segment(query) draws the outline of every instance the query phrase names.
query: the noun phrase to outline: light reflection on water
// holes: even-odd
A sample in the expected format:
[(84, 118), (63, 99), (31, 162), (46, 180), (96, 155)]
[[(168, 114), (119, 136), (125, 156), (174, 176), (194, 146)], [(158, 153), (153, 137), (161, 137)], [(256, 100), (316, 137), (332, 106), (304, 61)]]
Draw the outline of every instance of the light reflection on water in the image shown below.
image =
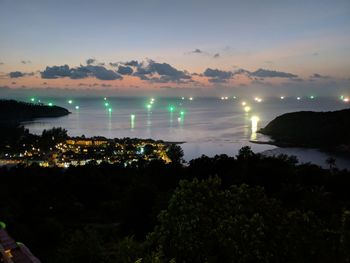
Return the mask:
[[(345, 104), (336, 99), (325, 99), (319, 98), (311, 100), (298, 100), (286, 97), (282, 100), (279, 98), (273, 99), (266, 98), (258, 103), (251, 98), (221, 100), (217, 98), (193, 98), (193, 100), (178, 98), (157, 98), (151, 103), (151, 98), (105, 98), (74, 98), (71, 104), (65, 99), (52, 99), (39, 98), (43, 101), (53, 101), (57, 105), (62, 106), (70, 110), (72, 114), (59, 118), (41, 119), (25, 124), (32, 133), (41, 133), (43, 129), (48, 129), (54, 127), (62, 127), (68, 130), (70, 136), (79, 136), (83, 134), (87, 136), (124, 137), (131, 137), (161, 139), (167, 141), (186, 141), (182, 146), (187, 160), (206, 154), (210, 156), (221, 153), (236, 155), (239, 149), (245, 145), (251, 146), (254, 151), (263, 151), (277, 148), (269, 145), (250, 144), (248, 140), (267, 140), (262, 135), (255, 132), (260, 128), (264, 127), (267, 123), (279, 115), (289, 112), (305, 110), (312, 110), (319, 111), (343, 109)], [(106, 111), (105, 101), (112, 108), (112, 112)], [(246, 112), (243, 108), (250, 105), (250, 111)], [(79, 110), (75, 109), (75, 105), (79, 105)], [(169, 105), (173, 105), (173, 110), (170, 110)], [(244, 99), (245, 106), (241, 105)]]

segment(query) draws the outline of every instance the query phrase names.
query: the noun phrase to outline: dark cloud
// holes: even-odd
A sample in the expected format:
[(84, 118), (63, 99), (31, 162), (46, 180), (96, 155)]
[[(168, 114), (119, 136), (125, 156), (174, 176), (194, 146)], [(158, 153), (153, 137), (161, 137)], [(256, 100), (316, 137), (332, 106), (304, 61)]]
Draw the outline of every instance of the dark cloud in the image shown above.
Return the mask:
[(22, 60), (21, 63), (24, 64), (31, 64), (31, 61), (29, 60)]
[(11, 84), (15, 85), (17, 83), (15, 82), (11, 82)]
[(189, 53), (196, 53), (200, 54), (201, 53), (205, 53), (203, 51), (197, 48), (197, 49), (194, 50)]
[(117, 73), (102, 66), (92, 66), (94, 65), (81, 66), (74, 68), (70, 68), (67, 64), (62, 66), (58, 66), (46, 67), (45, 71), (40, 72), (43, 79), (54, 79), (64, 77), (68, 77), (72, 79), (81, 79), (89, 77), (94, 77), (101, 80), (113, 80), (122, 79), (122, 76)]
[(233, 75), (234, 74), (230, 71), (223, 71), (223, 70), (207, 68), (204, 72), (203, 75), (203, 76), (208, 77), (208, 81), (214, 83), (224, 83), (228, 81)]
[(137, 64), (135, 73), (133, 75), (138, 77), (143, 80), (147, 80), (153, 82), (161, 82), (159, 83), (174, 82), (183, 83), (192, 81), (189, 73), (185, 71), (178, 70), (169, 64), (165, 63), (159, 63), (149, 59), (148, 64), (143, 62)]
[(241, 68), (236, 70), (233, 72), (233, 75), (239, 75), (243, 74), (249, 76), (250, 76), (251, 72), (247, 70)]
[(219, 58), (221, 56), (219, 55), (221, 54), (217, 53), (213, 55), (213, 58)]
[(96, 59), (92, 58), (90, 58), (86, 60), (86, 64), (89, 65), (94, 64), (96, 61)]
[(277, 71), (263, 69), (259, 69), (254, 72), (251, 72), (250, 75), (256, 77), (260, 77), (264, 78), (266, 77), (273, 78), (271, 77), (288, 78), (295, 78), (299, 76), (290, 73)]
[(10, 72), (9, 75), (10, 78), (17, 78), (24, 77), (26, 74), (22, 72), (18, 71), (13, 71), (15, 72)]
[(118, 67), (119, 63), (118, 62), (112, 63), (114, 62), (110, 62), (109, 65), (113, 67)]
[(118, 68), (117, 72), (122, 75), (131, 75), (133, 73), (133, 69), (131, 67), (127, 66), (121, 66), (121, 64)]
[(331, 77), (329, 76), (323, 75), (316, 73), (314, 73), (314, 74), (310, 76), (310, 78), (317, 79), (328, 79)]
[(132, 61), (125, 62), (124, 65), (127, 66), (137, 67), (139, 64), (139, 62), (135, 60), (130, 60)]
[(45, 70), (41, 72), (40, 73), (42, 78), (45, 79), (54, 79), (64, 77), (69, 77), (71, 76), (71, 72), (69, 67), (68, 65), (65, 65), (61, 66), (53, 66), (51, 67), (47, 66)]
[(318, 52), (315, 52), (311, 55), (316, 56), (320, 55), (319, 54)]
[(4, 63), (2, 62), (0, 62), (0, 65), (4, 65)]

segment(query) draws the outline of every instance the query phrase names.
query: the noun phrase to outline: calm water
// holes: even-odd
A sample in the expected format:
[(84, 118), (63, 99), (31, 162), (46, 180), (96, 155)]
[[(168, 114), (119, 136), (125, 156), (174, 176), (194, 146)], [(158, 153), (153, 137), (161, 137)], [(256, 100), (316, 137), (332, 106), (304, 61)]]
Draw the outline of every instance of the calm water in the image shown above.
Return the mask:
[[(26, 127), (33, 133), (41, 133), (43, 129), (48, 129), (52, 127), (62, 127), (68, 130), (70, 136), (94, 136), (101, 135), (109, 138), (122, 137), (130, 137), (160, 139), (168, 141), (186, 141), (183, 146), (186, 161), (204, 154), (210, 156), (223, 153), (234, 156), (243, 145), (250, 145), (255, 152), (260, 152), (268, 150), (281, 150), (273, 146), (253, 144), (249, 142), (250, 139), (267, 140), (262, 135), (256, 134), (255, 130), (263, 127), (271, 120), (284, 113), (303, 110), (326, 111), (346, 108), (347, 104), (337, 99), (323, 98), (303, 98), (299, 101), (295, 98), (287, 98), (283, 100), (275, 98), (266, 98), (259, 102), (249, 99), (234, 99), (222, 100), (218, 98), (195, 98), (191, 101), (187, 98), (155, 98), (154, 103), (150, 104), (151, 98), (106, 98), (73, 98), (72, 105), (65, 99), (57, 99), (41, 98), (42, 102), (47, 103), (51, 102), (56, 105), (62, 106), (70, 110), (73, 114), (58, 118), (41, 119), (26, 123)], [(319, 164), (323, 164), (328, 155), (314, 150), (309, 150), (294, 148), (291, 152), (304, 162), (311, 161)], [(246, 102), (246, 106), (250, 106), (250, 112), (245, 112), (242, 101)], [(349, 162), (345, 160), (343, 167), (350, 167)], [(146, 105), (151, 105), (150, 110)], [(103, 104), (109, 103), (107, 107)], [(79, 109), (74, 108), (79, 105)], [(111, 108), (111, 112), (107, 109)]]

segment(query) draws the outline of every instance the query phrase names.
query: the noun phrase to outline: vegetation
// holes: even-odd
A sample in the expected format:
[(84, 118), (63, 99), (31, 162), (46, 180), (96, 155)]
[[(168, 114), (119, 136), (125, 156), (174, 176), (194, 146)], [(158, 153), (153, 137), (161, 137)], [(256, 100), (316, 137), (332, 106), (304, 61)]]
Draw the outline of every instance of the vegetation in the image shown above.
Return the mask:
[(8, 230), (15, 239), (25, 243), (42, 262), (76, 262), (284, 262), (348, 262), (350, 258), (350, 191), (350, 172), (338, 170), (333, 164), (331, 171), (309, 164), (298, 165), (296, 159), (282, 155), (278, 157), (265, 157), (253, 152), (246, 146), (234, 157), (220, 155), (210, 158), (205, 156), (192, 160), (187, 167), (176, 163), (165, 164), (159, 160), (128, 167), (107, 164), (72, 167), (67, 169), (31, 167), (0, 168), (0, 220), (6, 222)]
[(349, 151), (350, 145), (350, 109), (343, 110), (330, 112), (315, 112), (307, 111), (290, 113), (284, 114), (276, 118), (272, 121), (264, 128), (258, 132), (271, 136), (274, 139), (276, 144), (282, 146), (299, 146), (308, 147), (329, 148), (342, 147)]
[(15, 126), (19, 124), (19, 122), (33, 120), (34, 118), (53, 117), (57, 117), (64, 116), (69, 114), (68, 110), (64, 108), (56, 106), (49, 106), (42, 104), (37, 104), (21, 102), (13, 100), (0, 100), (0, 125), (4, 126), (5, 123), (7, 127), (11, 122)]

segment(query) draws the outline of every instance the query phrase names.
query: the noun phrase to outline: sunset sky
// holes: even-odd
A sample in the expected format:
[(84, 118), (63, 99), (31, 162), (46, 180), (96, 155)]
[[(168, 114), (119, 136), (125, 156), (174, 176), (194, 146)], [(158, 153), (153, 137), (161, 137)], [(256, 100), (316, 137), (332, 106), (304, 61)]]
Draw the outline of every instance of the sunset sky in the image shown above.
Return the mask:
[(350, 91), (350, 0), (308, 1), (277, 1), (265, 0), (232, 1), (182, 0), (173, 1), (161, 0), (138, 1), (134, 0), (122, 1), (102, 0), (98, 1), (80, 0), (61, 1), (41, 0), (0, 0), (0, 86), (3, 90), (11, 88), (29, 89), (34, 88), (119, 91), (123, 94), (136, 94), (141, 92), (191, 94), (200, 90), (202, 95), (218, 95), (251, 88), (255, 90), (273, 88), (301, 90), (317, 89), (322, 93)]

